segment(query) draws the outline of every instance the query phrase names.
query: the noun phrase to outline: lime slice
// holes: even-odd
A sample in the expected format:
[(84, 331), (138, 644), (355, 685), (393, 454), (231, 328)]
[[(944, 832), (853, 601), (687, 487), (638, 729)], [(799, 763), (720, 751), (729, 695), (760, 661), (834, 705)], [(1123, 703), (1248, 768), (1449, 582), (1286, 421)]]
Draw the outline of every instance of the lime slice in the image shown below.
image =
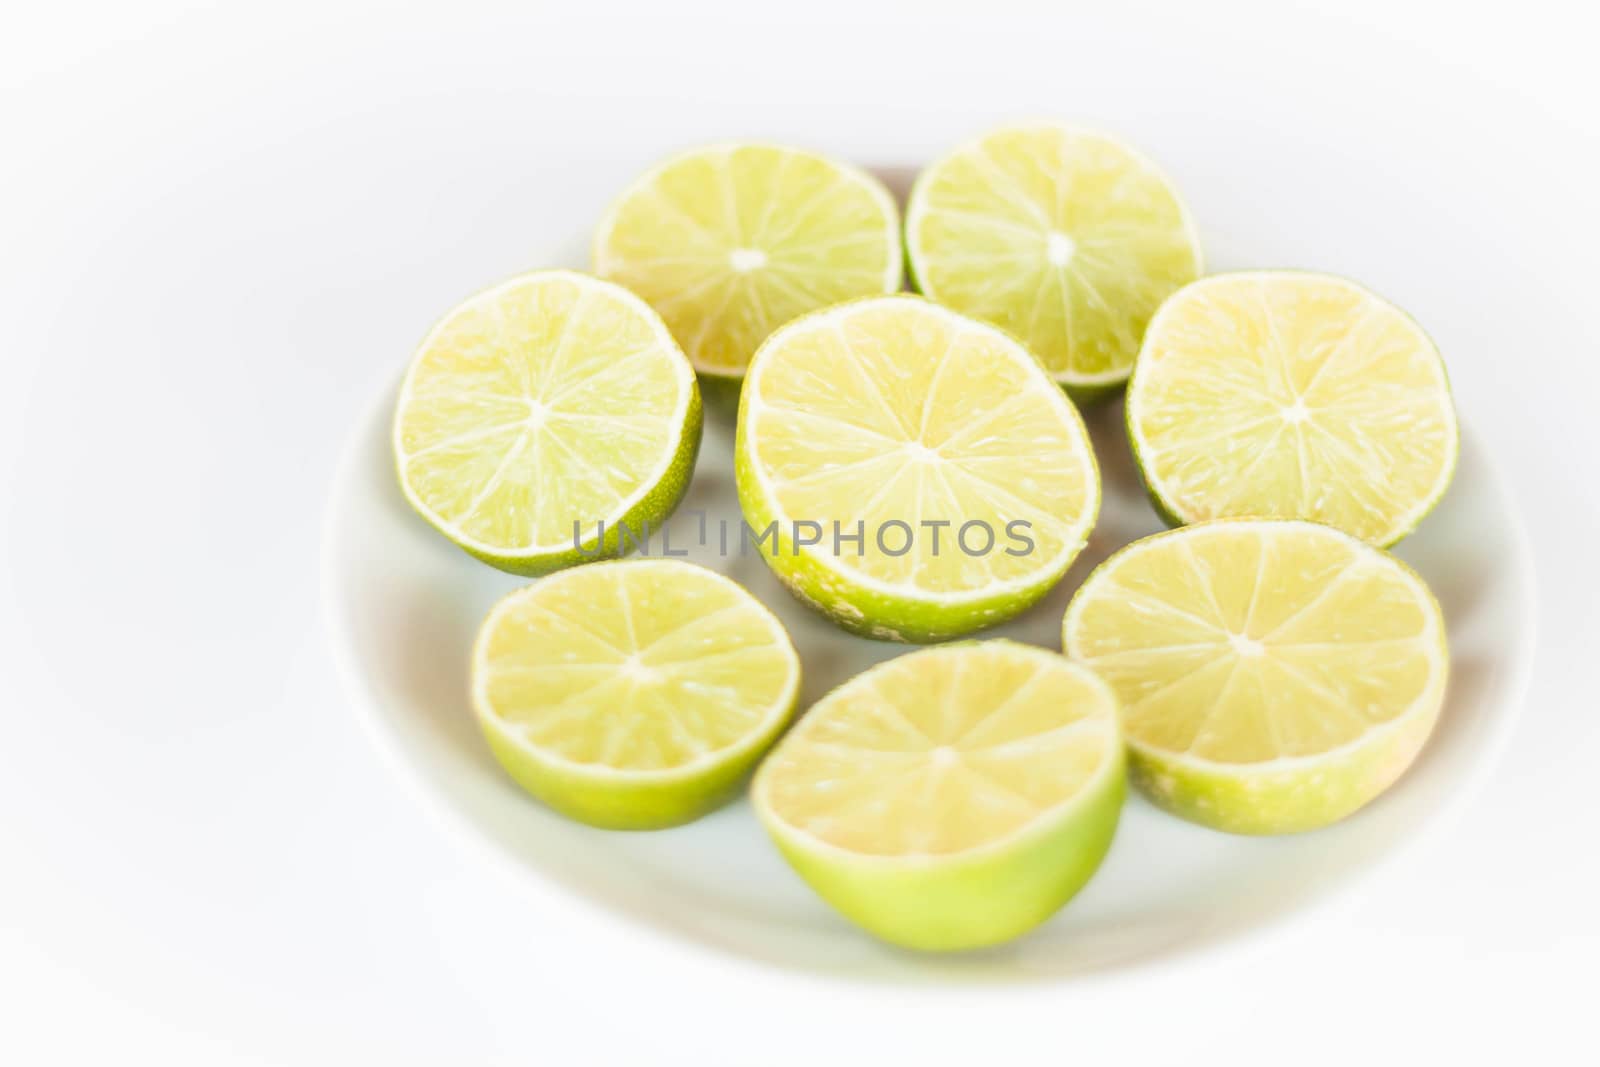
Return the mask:
[(466, 551), (504, 570), (537, 575), (581, 560), (620, 552), (619, 523), (635, 534), (666, 519), (687, 488), (701, 436), (701, 406), (694, 373), (657, 315), (642, 300), (615, 285), (573, 272), (547, 271), (520, 276), (464, 302), (435, 327), (423, 343), (402, 384), (393, 429), (393, 444), (404, 496), (425, 519)]
[(1022, 347), (999, 331), (916, 297), (902, 295), (855, 302), (804, 317), (775, 333), (754, 359), (741, 402), (736, 449), (737, 486), (749, 530), (772, 537), (758, 543), (773, 570), (795, 593), (848, 629), (872, 637), (912, 641), (936, 640), (999, 623), (1031, 605), (1057, 582), (1081, 548), (1096, 516), (1101, 491), (1094, 457), (1077, 410)]
[(759, 345), (775, 328), (804, 313), (845, 300), (894, 291), (900, 287), (902, 267), (897, 209), (886, 187), (865, 172), (805, 151), (763, 144), (740, 144), (702, 148), (671, 159), (642, 176), (622, 194), (599, 226), (594, 245), (595, 271), (636, 291), (661, 313), (699, 372), (738, 379)]
[(1448, 671), (1445, 631), (1438, 605), (1420, 578), (1388, 554), (1326, 526), (1297, 521), (1229, 520), (1183, 528), (1134, 542), (1093, 571), (1071, 602), (1064, 621), (1064, 648), (1107, 680), (1121, 700), (1133, 779), (1156, 803), (1193, 821), (1232, 832), (1266, 834), (1313, 829), (1344, 818), (1380, 794), (1409, 766), (1425, 742), (1441, 709)]
[(497, 759), (521, 786), (559, 812), (589, 824), (618, 829), (650, 829), (682, 824), (708, 812), (736, 792), (745, 775), (780, 732), (794, 710), (800, 675), (799, 660), (780, 622), (738, 584), (709, 570), (679, 561), (656, 559), (602, 563), (555, 574), (508, 596), (493, 609), (480, 630), (472, 660), (472, 694), (478, 720)]
[(1397, 308), (1352, 282), (1324, 275), (1276, 271), (1217, 275), (1195, 283), (1168, 300), (1151, 324), (1128, 394), (1126, 410), (1130, 439), (1156, 508), (1173, 523), (1246, 516), (1309, 519), (1333, 525), (1376, 545), (1391, 545), (1413, 530), (1444, 493), (1454, 470), (1458, 449), (1457, 425), (1444, 367), (1436, 348), (1415, 322)]
[(1057, 124), (1041, 123), (1001, 128), (960, 148), (922, 173), (912, 190), (907, 213), (907, 247), (913, 280), (920, 291), (940, 303), (1007, 329), (1035, 353), (1058, 381), (1085, 398), (1110, 390), (1128, 379), (1148, 320), (1167, 295), (1199, 276), (1202, 261), (1193, 223), (1170, 182), (1150, 161), (1111, 137)]
[(755, 808), (783, 855), (825, 900), (868, 931), (892, 943), (924, 950), (965, 950), (1010, 940), (1044, 921), (1076, 893), (1096, 870), (1113, 837), (1125, 790), (1115, 697), (1093, 673), (1049, 651), (998, 639), (923, 650), (882, 663), (842, 685), (813, 706), (760, 767), (752, 790)]

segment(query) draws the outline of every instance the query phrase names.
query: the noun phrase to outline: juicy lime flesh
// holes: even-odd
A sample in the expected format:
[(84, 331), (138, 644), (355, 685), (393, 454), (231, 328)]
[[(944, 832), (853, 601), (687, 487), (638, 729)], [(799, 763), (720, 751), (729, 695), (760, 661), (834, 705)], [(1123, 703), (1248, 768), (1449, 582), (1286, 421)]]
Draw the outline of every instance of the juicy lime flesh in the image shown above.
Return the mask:
[(419, 506), (460, 538), (504, 552), (572, 546), (576, 521), (586, 533), (658, 479), (682, 436), (693, 377), (649, 310), (612, 285), (563, 272), (529, 275), (466, 302), (437, 326), (420, 351), (405, 384), (396, 421), (396, 447), (403, 480)]
[(1409, 317), (1369, 292), (1336, 278), (1286, 274), (1217, 275), (1173, 298), (1150, 331), (1129, 396), (1129, 427), (1147, 480), (1165, 507), (1184, 522), (1236, 516), (1299, 518), (1325, 522), (1376, 544), (1390, 544), (1409, 531), (1444, 490), (1458, 452), (1456, 420), (1442, 362), (1433, 344)]
[(841, 301), (896, 290), (901, 282), (898, 219), (891, 197), (872, 178), (809, 153), (764, 144), (707, 149), (669, 161), (623, 195), (601, 230), (595, 248), (596, 272), (637, 292), (660, 312), (698, 370), (738, 377), (762, 341), (777, 327), (799, 315)]
[(1122, 702), (1126, 736), (1137, 747), (1223, 764), (1249, 765), (1331, 752), (1407, 715), (1437, 709), (1445, 673), (1443, 628), (1436, 605), (1419, 579), (1388, 556), (1332, 529), (1307, 523), (1241, 521), (1186, 528), (1150, 538), (1114, 557), (1088, 579), (1069, 609), (1065, 626), (1065, 649), (1108, 681)]
[[(844, 572), (923, 594), (961, 594), (1028, 577), (1069, 557), (1081, 547), (1098, 503), (1098, 476), (1082, 423), (1068, 402), (1028, 355), (1000, 333), (915, 298), (879, 298), (814, 316), (779, 335), (764, 353), (740, 425), (763, 484), (782, 517), (820, 522), (827, 535), (819, 549), (831, 552), (834, 523), (846, 534), (864, 530), (861, 546), (846, 542), (833, 561)], [(1030, 551), (1007, 533), (1012, 522), (1023, 523), (1010, 531), (1034, 542)], [(905, 523), (913, 533), (908, 551), (905, 533), (894, 523)], [(962, 549), (961, 527), (971, 526)], [(935, 553), (933, 530), (942, 538)]]
[(1115, 381), (1125, 378), (1135, 359), (1146, 325), (1164, 298), (1199, 275), (1200, 256), (1187, 213), (1164, 177), (1147, 163), (1110, 138), (1051, 125), (1005, 128), (957, 151), (920, 178), (912, 197), (908, 225), (913, 274), (921, 290), (941, 303), (1004, 328), (1024, 342), (1055, 376), (1066, 383)]
[(477, 665), (480, 710), (525, 746), (568, 764), (633, 772), (672, 771), (728, 751), (773, 725), (774, 715), (791, 702), (798, 672), (794, 651), (773, 617), (740, 587), (687, 564), (631, 561), (580, 567), (534, 585), (502, 603), (480, 641)]
[(783, 822), (821, 842), (849, 852), (882, 857), (951, 856), (1007, 839), (1072, 799), (1103, 772), (1119, 746), (1114, 703), (1102, 685), (1058, 656), (1001, 642), (951, 646), (901, 657), (857, 677), (815, 705), (764, 764), (758, 785), (762, 803)]

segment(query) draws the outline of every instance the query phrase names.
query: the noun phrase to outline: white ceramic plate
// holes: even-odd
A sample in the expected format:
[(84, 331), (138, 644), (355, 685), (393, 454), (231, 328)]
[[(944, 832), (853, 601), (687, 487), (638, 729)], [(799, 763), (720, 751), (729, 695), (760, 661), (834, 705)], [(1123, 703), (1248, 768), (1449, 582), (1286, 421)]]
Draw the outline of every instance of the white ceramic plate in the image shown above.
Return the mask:
[[(476, 627), (495, 599), (526, 581), (474, 561), (426, 526), (407, 506), (396, 484), (388, 437), (393, 394), (378, 396), (350, 439), (330, 504), (325, 547), (325, 590), (334, 644), (355, 703), (378, 742), (448, 820), (484, 840), (528, 873), (617, 914), (714, 949), (793, 969), (901, 979), (945, 975), (1036, 981), (1127, 968), (1153, 959), (1237, 942), (1350, 885), (1466, 793), (1491, 764), (1519, 702), (1532, 649), (1533, 613), (1528, 549), (1502, 482), (1468, 426), (1455, 483), (1439, 507), (1397, 551), (1429, 581), (1446, 613), (1453, 655), (1450, 689), (1439, 727), (1416, 765), (1390, 793), (1342, 824), (1310, 834), (1272, 840), (1234, 837), (1187, 824), (1131, 796), (1111, 852), (1093, 882), (1053, 920), (1013, 945), (948, 960), (916, 956), (878, 945), (833, 913), (787, 868), (742, 800), (690, 826), (654, 833), (603, 832), (562, 819), (524, 794), (501, 772), (479, 735), (468, 706), (467, 658)], [(866, 666), (909, 649), (847, 636), (790, 598), (757, 557), (725, 558), (692, 543), (699, 523), (685, 511), (699, 508), (738, 531), (730, 412), (710, 406), (695, 480), (672, 528), (674, 550), (688, 542), (689, 558), (730, 574), (779, 613), (801, 654), (805, 673), (801, 707)], [(1105, 481), (1104, 508), (1089, 546), (1058, 588), (1025, 616), (991, 633), (1057, 648), (1064, 606), (1089, 569), (1126, 542), (1161, 528), (1137, 483), (1117, 401), (1086, 411)], [(397, 376), (409, 353), (396, 353)], [(441, 294), (441, 312), (456, 294)]]

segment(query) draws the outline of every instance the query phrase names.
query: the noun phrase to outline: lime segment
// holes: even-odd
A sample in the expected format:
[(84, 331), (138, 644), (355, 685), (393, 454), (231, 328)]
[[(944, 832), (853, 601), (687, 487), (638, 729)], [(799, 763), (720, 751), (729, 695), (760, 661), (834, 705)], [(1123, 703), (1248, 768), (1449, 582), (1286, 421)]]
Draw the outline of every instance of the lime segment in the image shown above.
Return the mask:
[[(505, 570), (534, 575), (617, 549), (616, 526), (661, 522), (687, 488), (700, 438), (701, 408), (693, 371), (657, 315), (639, 299), (618, 286), (573, 272), (547, 271), (520, 276), (459, 306), (434, 328), (419, 350), (402, 385), (394, 421), (393, 444), (403, 492), (422, 517), (467, 551)], [(601, 522), (609, 529), (605, 545), (595, 543)]]
[(1391, 545), (1412, 531), (1442, 495), (1453, 473), (1458, 451), (1457, 425), (1445, 371), (1437, 349), (1412, 319), (1355, 283), (1324, 275), (1281, 271), (1216, 275), (1189, 286), (1169, 300), (1152, 323), (1127, 396), (1128, 434), (1157, 507), (1179, 523), (1248, 516), (1309, 519), (1330, 524), (1378, 545)]
[(1020, 339), (1062, 384), (1090, 395), (1117, 385), (1128, 378), (1148, 320), (1165, 297), (1200, 274), (1201, 259), (1193, 224), (1169, 181), (1148, 160), (1110, 137), (1057, 124), (1043, 123), (1002, 128), (962, 147), (924, 172), (913, 189), (907, 213), (907, 247), (914, 281), (922, 293), (957, 310), (1002, 327)]
[(801, 314), (841, 301), (898, 290), (902, 269), (897, 210), (887, 190), (867, 173), (808, 152), (760, 143), (703, 148), (671, 159), (641, 177), (619, 198), (599, 227), (594, 246), (595, 272), (629, 287), (658, 309), (698, 370), (708, 375), (739, 378), (760, 343), (777, 327)]
[(1383, 552), (1326, 526), (1297, 521), (1235, 520), (1189, 526), (1133, 543), (1100, 566), (1077, 592), (1064, 619), (1064, 648), (1107, 680), (1122, 702), (1134, 780), (1159, 804), (1202, 824), (1242, 833), (1276, 833), (1317, 828), (1349, 815), (1384, 791), (1416, 757), (1440, 712), (1449, 669), (1440, 608), (1419, 577)]
[[(762, 544), (771, 567), (796, 593), (848, 628), (875, 637), (921, 641), (949, 637), (1001, 622), (1029, 606), (1061, 577), (1092, 528), (1099, 502), (1098, 472), (1084, 427), (1075, 408), (1024, 349), (998, 330), (909, 295), (863, 300), (804, 317), (777, 332), (755, 357), (741, 403), (736, 450), (739, 494), (747, 522), (755, 531), (775, 527), (777, 539)], [(814, 523), (822, 538), (814, 546), (793, 535), (797, 524)]]
[(734, 582), (703, 568), (670, 560), (635, 560), (585, 566), (551, 576), (502, 600), (484, 622), (473, 654), (473, 697), (478, 719), (496, 756), (517, 781), (551, 807), (581, 821), (614, 828), (655, 828), (690, 821), (726, 800), (792, 714), (799, 685), (799, 661), (786, 633), (772, 614)]

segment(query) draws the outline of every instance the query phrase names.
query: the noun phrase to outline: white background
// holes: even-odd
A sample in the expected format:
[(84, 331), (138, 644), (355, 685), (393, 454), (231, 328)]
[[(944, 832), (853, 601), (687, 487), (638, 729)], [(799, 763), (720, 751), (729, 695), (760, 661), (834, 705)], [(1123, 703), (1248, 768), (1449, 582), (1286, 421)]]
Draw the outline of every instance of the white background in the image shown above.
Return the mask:
[[(0, 39), (0, 1059), (8, 1063), (648, 1063), (1393, 1062), (1466, 1052), (1567, 1063), (1593, 1057), (1600, 754), (1597, 386), (1600, 228), (1594, 29), (1576, 6), (1523, 2), (1478, 16), (1466, 4), (1100, 3), (1026, 8), (984, 0), (952, 6), (643, 4), (640, 10), (450, 4), (427, 15), (387, 5), (7, 4)], [(1248, 215), (1303, 236), (1303, 265), (1354, 273), (1415, 311), (1449, 355), (1461, 409), (1511, 471), (1540, 568), (1539, 661), (1519, 727), (1490, 783), (1451, 820), (1335, 909), (1307, 916), (1266, 946), (1195, 967), (1016, 991), (836, 986), (681, 950), (593, 912), (536, 914), (516, 877), (447, 838), (377, 759), (339, 694), (321, 635), (317, 564), (321, 516), (333, 463), (357, 412), (390, 380), (436, 312), (478, 286), (572, 249), (615, 188), (590, 187), (597, 167), (624, 179), (668, 148), (751, 135), (809, 144), (871, 165), (913, 162), (1006, 116), (1063, 114), (1123, 133), (1158, 157), (1210, 160), (1175, 174), (1208, 233)]]

